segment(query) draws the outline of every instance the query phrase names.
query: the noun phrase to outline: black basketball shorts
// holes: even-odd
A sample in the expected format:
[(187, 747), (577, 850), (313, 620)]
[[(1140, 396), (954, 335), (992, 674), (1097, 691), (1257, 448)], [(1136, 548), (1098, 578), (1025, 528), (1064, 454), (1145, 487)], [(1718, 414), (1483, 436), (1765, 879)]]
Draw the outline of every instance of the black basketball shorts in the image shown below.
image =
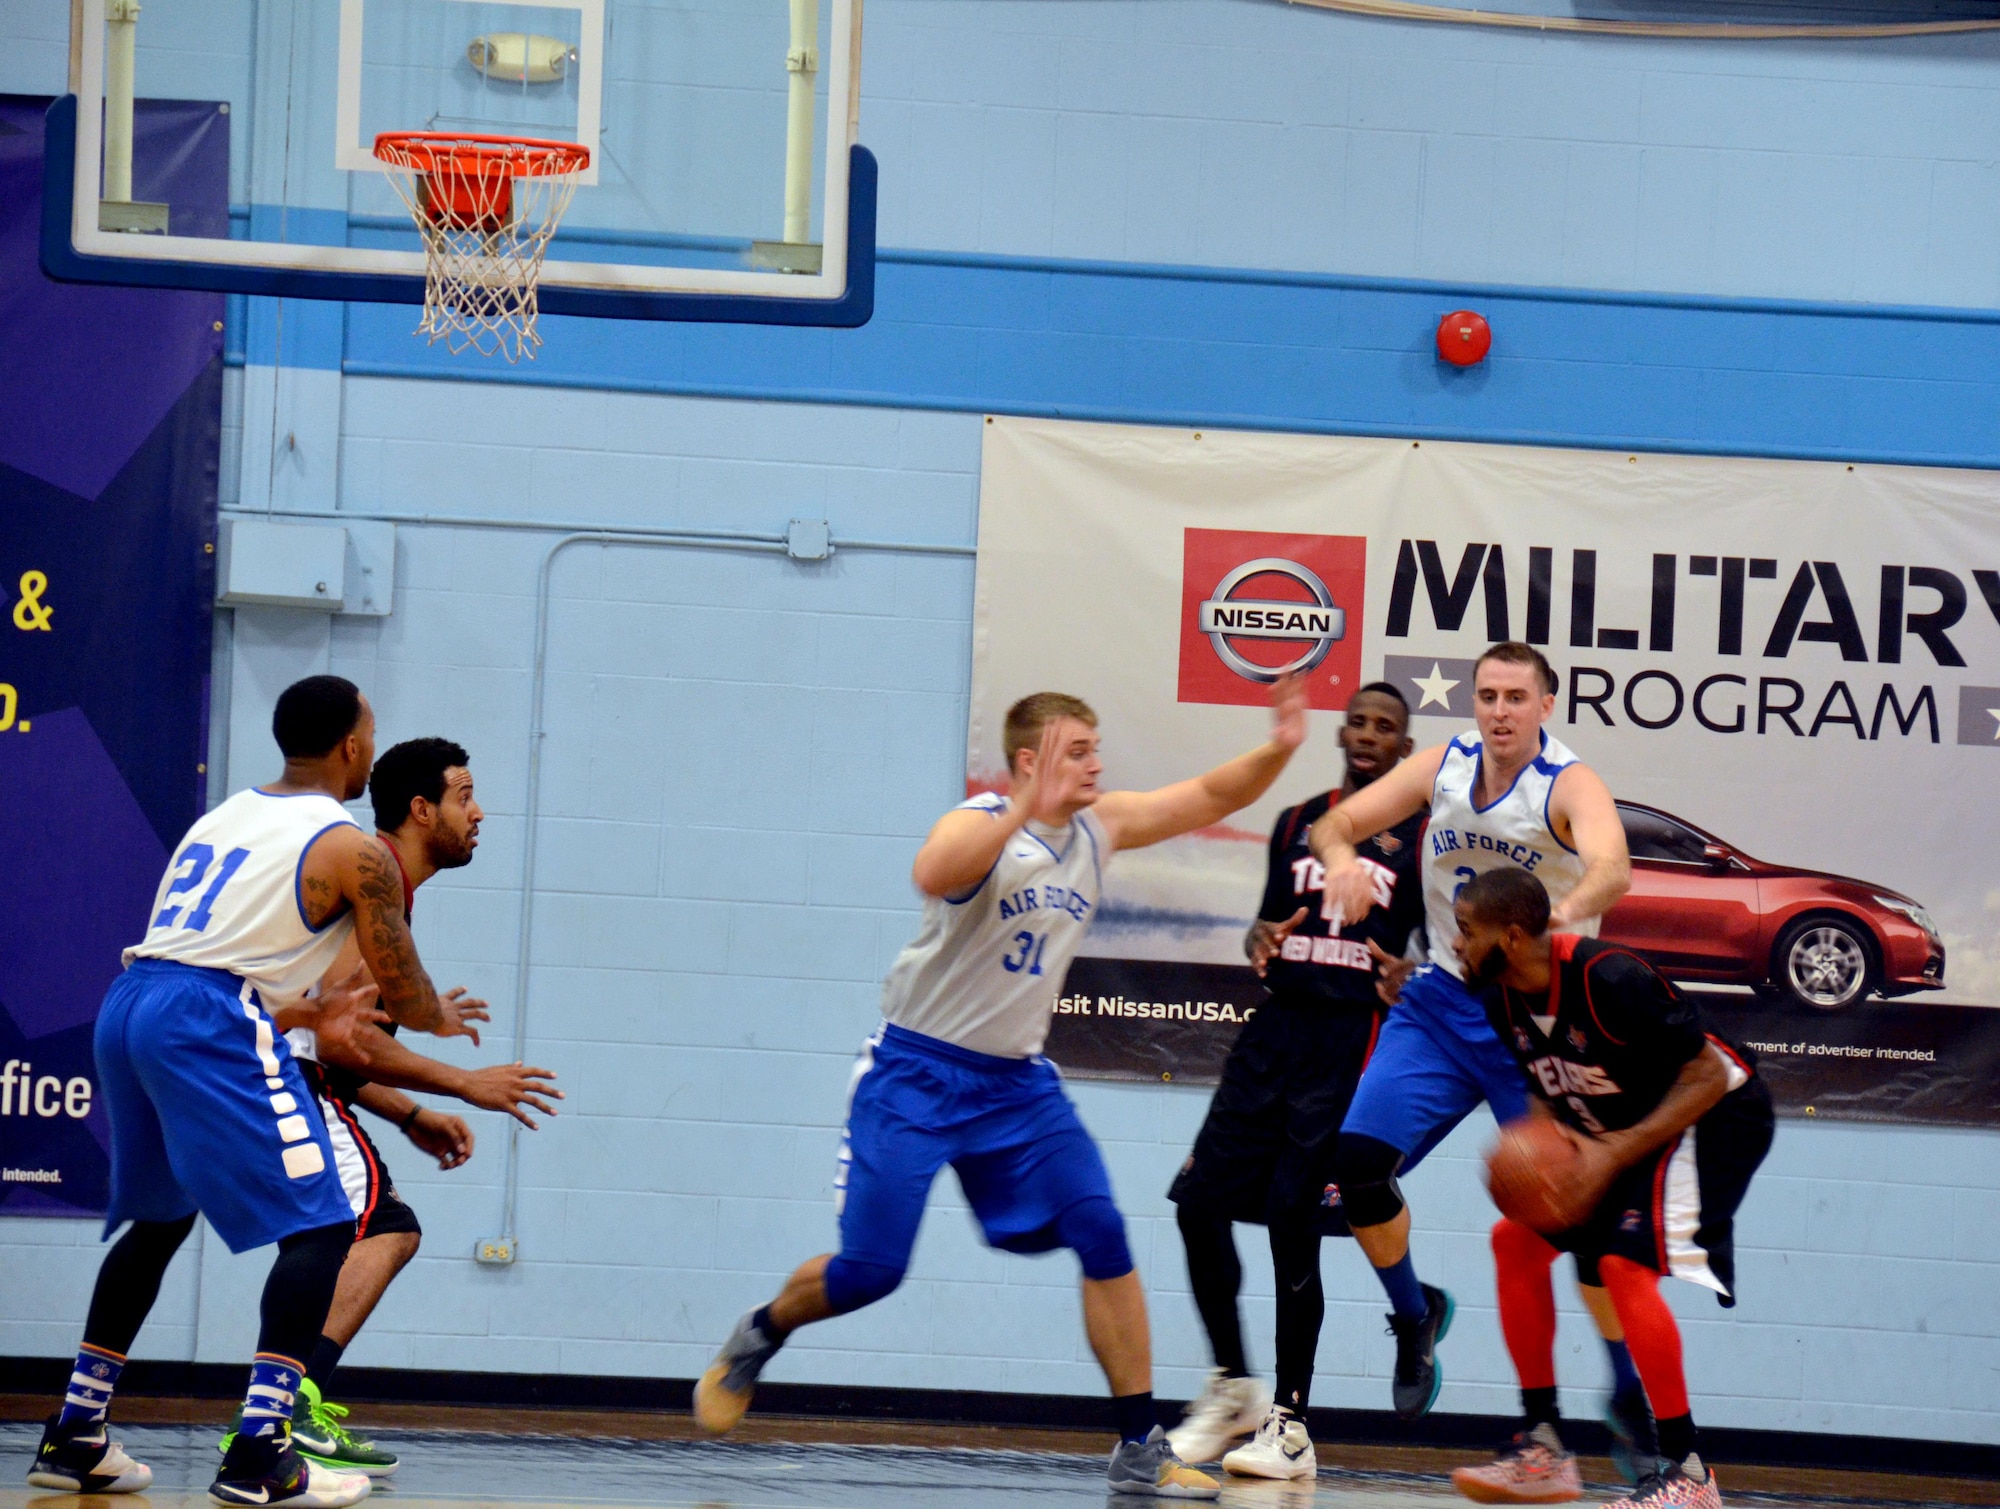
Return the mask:
[(1614, 1254), (1666, 1276), (1681, 1278), (1712, 1290), (1724, 1307), (1734, 1306), (1733, 1218), (1773, 1140), (1774, 1118), (1770, 1096), (1761, 1078), (1754, 1077), (1729, 1094), (1683, 1134), (1618, 1175), (1590, 1219), (1581, 1226), (1548, 1239), (1556, 1248), (1576, 1254), (1580, 1279), (1597, 1284), (1597, 1258)]
[(1256, 1011), (1234, 1044), (1195, 1146), (1167, 1193), (1176, 1203), (1242, 1222), (1268, 1224), (1274, 1217), (1315, 1218), (1324, 1235), (1348, 1235), (1348, 1227), (1330, 1171), (1335, 1140), (1380, 1029), (1382, 1008), (1359, 1003), (1344, 1011), (1319, 1002), (1294, 1004), (1275, 996)]
[(332, 1089), (317, 1062), (301, 1061), (308, 1085), (316, 1097), (335, 1156), (335, 1164), (356, 1223), (355, 1241), (389, 1233), (421, 1234), (421, 1226), (413, 1209), (399, 1196), (378, 1149), (364, 1128), (356, 1108)]

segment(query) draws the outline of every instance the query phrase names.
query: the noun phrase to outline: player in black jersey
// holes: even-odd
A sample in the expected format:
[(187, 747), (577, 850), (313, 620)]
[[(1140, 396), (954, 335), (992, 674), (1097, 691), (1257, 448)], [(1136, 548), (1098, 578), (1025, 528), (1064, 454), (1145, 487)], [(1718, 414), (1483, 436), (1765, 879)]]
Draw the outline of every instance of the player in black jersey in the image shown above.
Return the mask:
[(1748, 1053), (1704, 1030), (1697, 1008), (1639, 957), (1613, 944), (1548, 932), (1549, 899), (1539, 880), (1525, 871), (1500, 868), (1468, 882), (1454, 905), (1466, 978), (1483, 986), (1487, 1016), (1579, 1153), (1575, 1168), (1558, 1182), (1564, 1229), (1547, 1236), (1505, 1217), (1493, 1229), (1502, 1328), (1522, 1386), (1525, 1428), (1493, 1464), (1453, 1474), (1460, 1491), (1481, 1502), (1554, 1502), (1581, 1496), (1579, 1474), (1558, 1433), (1554, 1360), (1556, 1321), (1549, 1267), (1561, 1250), (1594, 1267), (1614, 1307), (1657, 1417), (1657, 1447), (1632, 1494), (1613, 1509), (1722, 1509), (1717, 1484), (1697, 1452), (1677, 1326), (1657, 1286), (1662, 1275), (1682, 1278), (1711, 1289), (1725, 1307), (1735, 1304), (1731, 1221), (1774, 1136), (1771, 1098)]
[[(414, 1146), (453, 1170), (473, 1156), (474, 1134), (462, 1118), (420, 1105), (405, 1090), (447, 1094), (479, 1108), (504, 1112), (535, 1129), (524, 1105), (555, 1115), (546, 1097), (563, 1098), (547, 1071), (515, 1063), (470, 1071), (415, 1052), (396, 1039), (394, 1022), (365, 1024), (339, 1043), (292, 1033), (292, 1049), (321, 1114), (355, 1221), (355, 1238), (341, 1270), (332, 1304), (295, 1396), (292, 1441), (301, 1455), (339, 1471), (384, 1478), (396, 1472), (398, 1457), (345, 1427), (346, 1409), (325, 1397), (343, 1354), (397, 1277), (419, 1250), (422, 1231), (416, 1214), (401, 1197), (356, 1109), (393, 1123)], [(415, 891), (438, 873), (471, 863), (484, 815), (475, 798), (467, 751), (452, 740), (432, 737), (402, 741), (375, 760), (369, 785), (377, 832), (399, 869), (405, 918), (412, 914)], [(440, 994), (459, 1003), (463, 1020), (488, 1021), (485, 1003), (468, 997), (463, 987)], [(342, 981), (359, 965), (358, 945), (350, 941), (323, 978)], [(227, 1451), (234, 1428), (221, 1439)]]
[[(1230, 1472), (1266, 1477), (1311, 1478), (1317, 1469), (1304, 1420), (1324, 1306), (1318, 1261), (1321, 1236), (1349, 1234), (1328, 1170), (1333, 1144), (1387, 1008), (1377, 994), (1376, 963), (1399, 956), (1423, 915), (1418, 860), (1422, 816), (1414, 816), (1363, 844), (1361, 857), (1375, 882), (1376, 904), (1364, 918), (1344, 925), (1323, 913), (1324, 869), (1307, 844), (1312, 824), (1336, 801), (1383, 775), (1409, 753), (1409, 709), (1394, 686), (1376, 682), (1353, 695), (1338, 739), (1346, 760), (1343, 786), (1280, 814), (1271, 836), (1265, 897), (1244, 946), (1270, 994), (1239, 1034), (1192, 1154), (1172, 1185), (1194, 1293), (1216, 1363), (1209, 1382), (1170, 1438), (1184, 1462), (1212, 1461), (1235, 1437), (1255, 1430), (1255, 1439), (1222, 1459)], [(1231, 1227), (1237, 1221), (1267, 1225), (1276, 1275), (1277, 1400), (1249, 1373), (1236, 1306), (1241, 1274)]]

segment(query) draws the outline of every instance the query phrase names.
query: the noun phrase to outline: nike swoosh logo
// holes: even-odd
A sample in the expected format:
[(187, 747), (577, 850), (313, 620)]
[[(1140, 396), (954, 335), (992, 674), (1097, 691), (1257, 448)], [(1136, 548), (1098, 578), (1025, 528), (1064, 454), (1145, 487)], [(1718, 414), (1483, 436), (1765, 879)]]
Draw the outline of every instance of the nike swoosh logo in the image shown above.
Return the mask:
[(1289, 1460), (1295, 1461), (1301, 1458), (1305, 1454), (1306, 1448), (1303, 1447), (1296, 1449), (1281, 1448), (1283, 1455)]
[(1296, 1293), (1301, 1292), (1304, 1287), (1311, 1282), (1310, 1275), (1289, 1286), (1291, 1292)]
[(256, 1503), (268, 1503), (270, 1496), (268, 1487), (260, 1486), (254, 1492), (245, 1488), (233, 1488), (231, 1491), (234, 1496), (245, 1502)]

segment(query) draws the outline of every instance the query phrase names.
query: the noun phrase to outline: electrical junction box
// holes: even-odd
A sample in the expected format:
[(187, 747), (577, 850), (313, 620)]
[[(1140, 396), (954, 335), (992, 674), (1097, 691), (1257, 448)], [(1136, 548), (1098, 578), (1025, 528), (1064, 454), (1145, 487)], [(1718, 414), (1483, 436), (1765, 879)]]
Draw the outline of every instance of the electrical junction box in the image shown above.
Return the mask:
[(340, 525), (239, 517), (223, 521), (218, 556), (218, 602), (234, 606), (273, 606), (382, 617), (390, 612), (394, 578), (394, 524), (363, 522)]

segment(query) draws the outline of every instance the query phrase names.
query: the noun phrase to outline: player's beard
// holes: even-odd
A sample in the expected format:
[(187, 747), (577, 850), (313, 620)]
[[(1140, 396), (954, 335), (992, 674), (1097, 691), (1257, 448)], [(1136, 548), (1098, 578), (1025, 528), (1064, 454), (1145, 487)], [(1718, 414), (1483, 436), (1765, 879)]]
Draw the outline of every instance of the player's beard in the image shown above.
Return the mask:
[(1496, 983), (1508, 966), (1508, 959), (1504, 948), (1496, 943), (1478, 960), (1469, 964), (1467, 971), (1470, 982), (1484, 987)]
[(427, 855), (435, 871), (464, 867), (470, 863), (475, 853), (471, 833), (450, 835), (434, 834), (427, 845)]

